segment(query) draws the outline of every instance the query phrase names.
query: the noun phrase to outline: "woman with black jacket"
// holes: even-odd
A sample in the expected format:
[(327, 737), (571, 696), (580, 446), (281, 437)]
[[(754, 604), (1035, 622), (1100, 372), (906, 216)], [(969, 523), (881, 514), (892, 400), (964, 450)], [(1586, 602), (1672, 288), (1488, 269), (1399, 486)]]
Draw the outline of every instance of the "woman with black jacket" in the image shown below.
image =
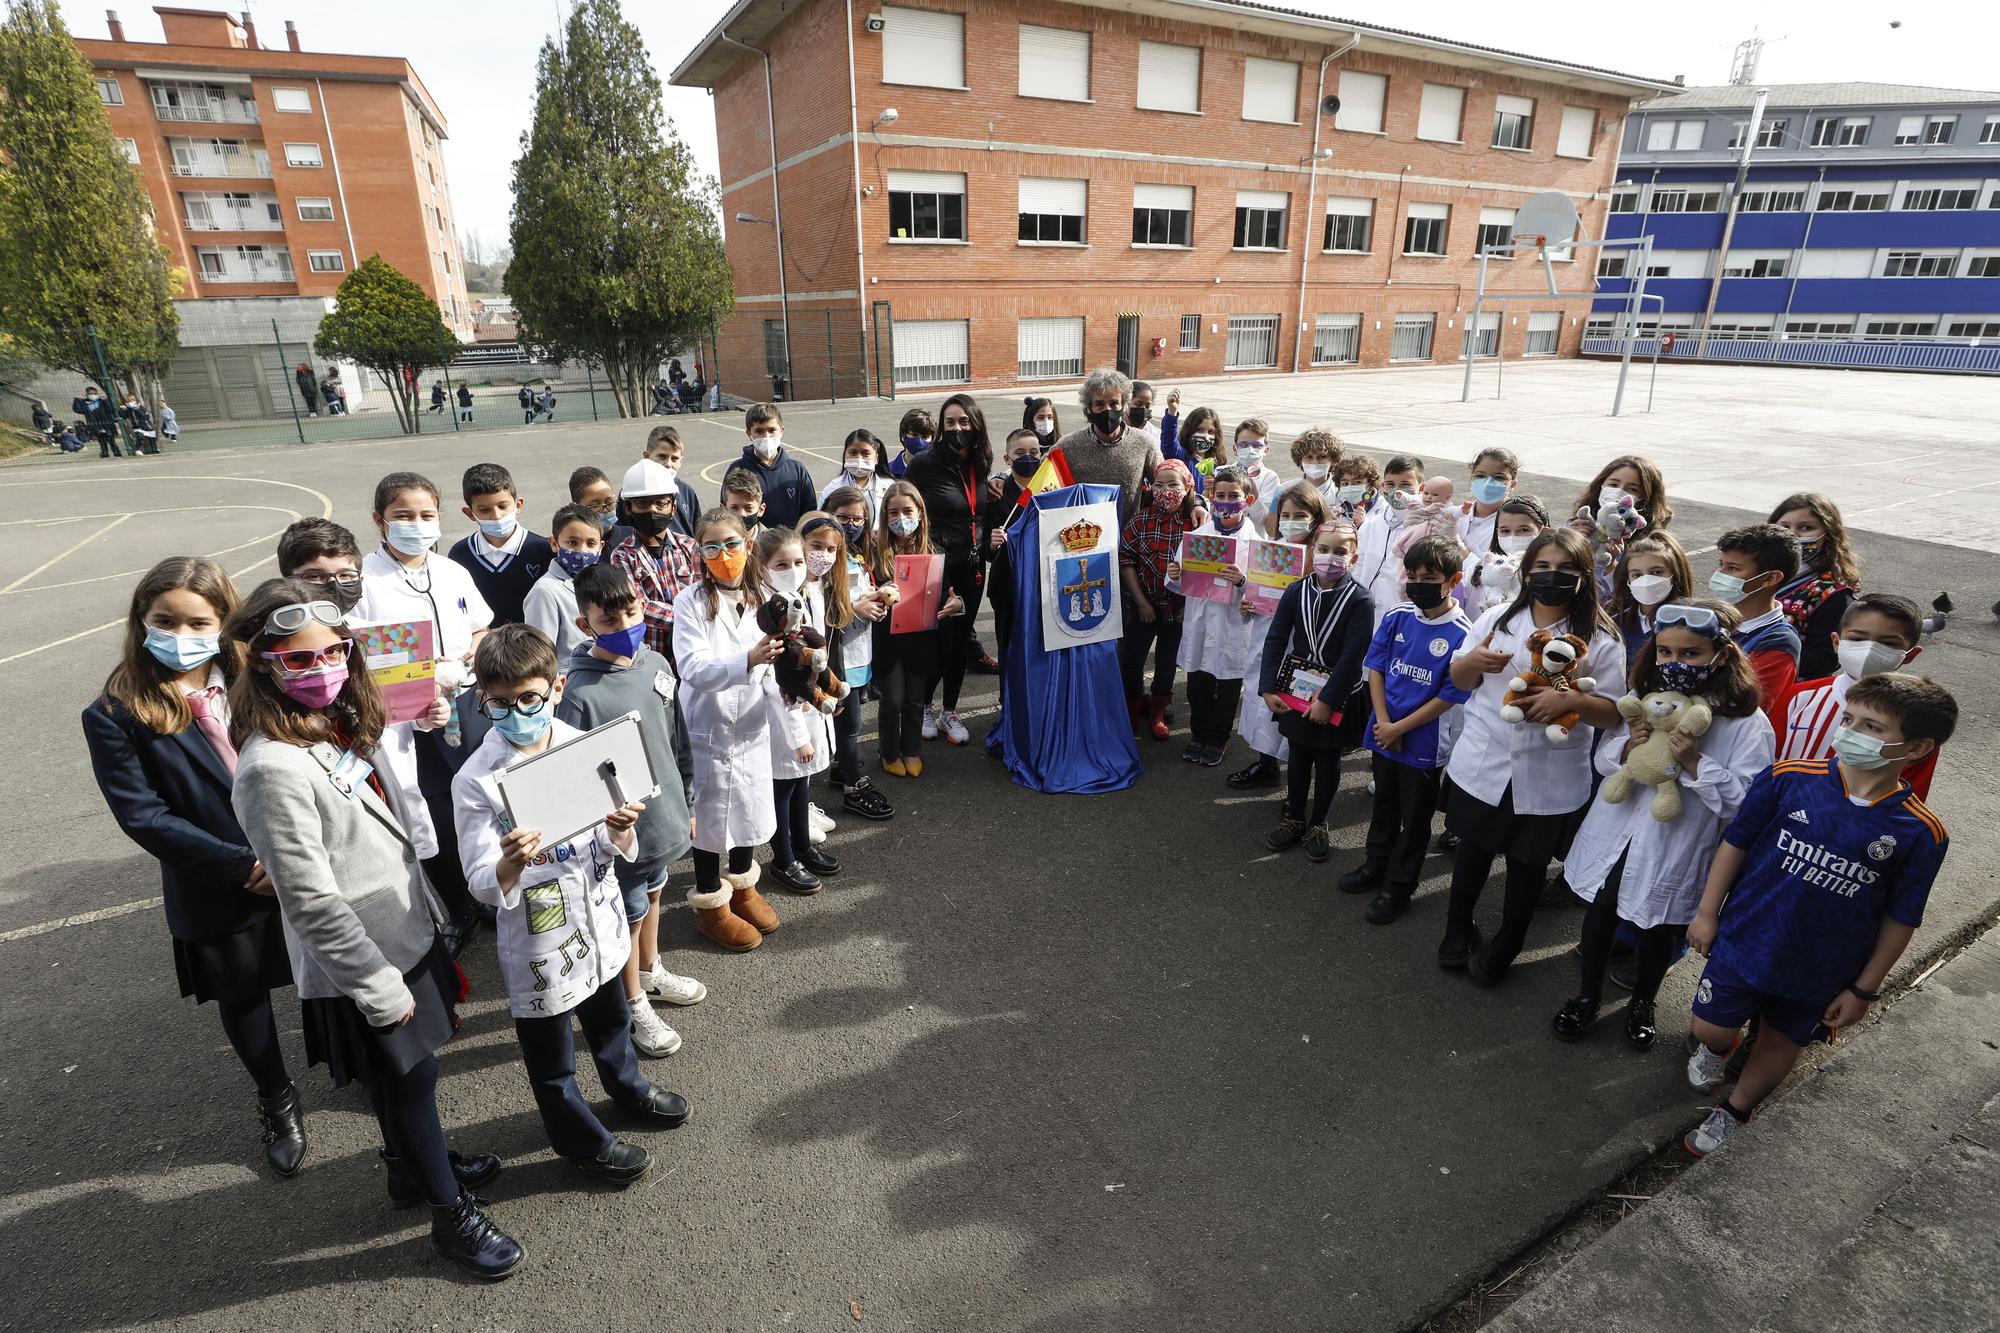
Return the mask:
[(942, 710), (932, 707), (933, 692), (927, 691), (922, 729), (925, 740), (941, 732), (952, 745), (964, 745), (970, 737), (956, 711), (970, 655), (970, 644), (984, 584), (984, 564), (978, 552), (978, 510), (993, 463), (993, 452), (982, 410), (968, 394), (955, 394), (946, 400), (939, 414), (939, 433), (934, 447), (911, 460), (904, 478), (920, 492), (928, 515), (932, 548), (944, 557), (946, 588), (964, 602), (964, 613), (940, 625), (940, 672), (943, 689)]

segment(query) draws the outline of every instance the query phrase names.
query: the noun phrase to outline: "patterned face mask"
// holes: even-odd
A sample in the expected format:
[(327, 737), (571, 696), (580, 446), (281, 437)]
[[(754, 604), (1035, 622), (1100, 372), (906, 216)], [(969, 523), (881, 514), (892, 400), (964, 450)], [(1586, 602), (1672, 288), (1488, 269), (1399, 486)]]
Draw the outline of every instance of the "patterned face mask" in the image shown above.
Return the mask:
[(1707, 684), (1715, 668), (1714, 661), (1700, 664), (1676, 661), (1655, 664), (1663, 683), (1671, 690), (1690, 695), (1697, 693)]

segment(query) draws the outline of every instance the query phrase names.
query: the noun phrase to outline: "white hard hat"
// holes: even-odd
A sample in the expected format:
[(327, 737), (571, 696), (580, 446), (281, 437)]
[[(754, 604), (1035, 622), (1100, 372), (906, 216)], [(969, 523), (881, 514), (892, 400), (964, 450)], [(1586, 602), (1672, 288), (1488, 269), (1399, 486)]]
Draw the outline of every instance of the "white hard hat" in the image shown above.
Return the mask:
[(650, 459), (641, 459), (629, 468), (622, 479), (620, 494), (625, 497), (668, 495), (678, 495), (676, 471)]

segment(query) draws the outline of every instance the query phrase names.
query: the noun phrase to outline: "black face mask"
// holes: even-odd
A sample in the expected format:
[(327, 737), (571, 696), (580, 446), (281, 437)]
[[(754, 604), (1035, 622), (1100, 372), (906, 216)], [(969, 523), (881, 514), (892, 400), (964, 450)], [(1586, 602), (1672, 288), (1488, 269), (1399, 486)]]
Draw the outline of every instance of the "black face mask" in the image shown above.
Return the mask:
[(1443, 603), (1448, 592), (1444, 584), (1410, 582), (1405, 590), (1409, 601), (1420, 610), (1428, 611), (1437, 607)]
[(362, 587), (359, 582), (349, 585), (331, 582), (323, 586), (323, 591), (327, 599), (333, 602), (344, 614), (351, 612), (361, 599)]
[(1544, 570), (1531, 573), (1527, 578), (1533, 600), (1545, 606), (1561, 606), (1571, 602), (1581, 587), (1580, 576), (1569, 572), (1557, 570)]
[(1011, 469), (1015, 476), (1025, 480), (1033, 477), (1040, 468), (1042, 460), (1036, 455), (1021, 455), (1013, 459), (1010, 465)]
[(1151, 406), (1144, 404), (1133, 404), (1128, 408), (1127, 418), (1132, 426), (1142, 428), (1148, 423), (1151, 413)]
[(642, 535), (648, 537), (658, 537), (667, 530), (671, 522), (671, 515), (662, 513), (633, 511), (627, 514), (627, 524)]
[(1087, 415), (1093, 427), (1101, 436), (1112, 437), (1121, 431), (1123, 423), (1123, 415), (1118, 409), (1104, 408), (1090, 411)]
[(972, 447), (974, 440), (973, 432), (969, 429), (957, 428), (949, 428), (941, 431), (938, 437), (940, 443), (957, 453), (963, 454)]

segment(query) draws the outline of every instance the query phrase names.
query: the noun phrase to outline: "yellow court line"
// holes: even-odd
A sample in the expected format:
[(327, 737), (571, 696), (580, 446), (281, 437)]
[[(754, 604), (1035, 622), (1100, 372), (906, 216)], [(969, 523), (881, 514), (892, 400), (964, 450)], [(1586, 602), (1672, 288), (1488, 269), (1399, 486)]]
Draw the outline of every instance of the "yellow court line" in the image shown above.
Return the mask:
[(0, 596), (11, 592), (30, 579), (50, 568), (92, 541), (128, 521), (131, 515), (125, 514), (114, 519), (109, 523), (80, 539), (69, 547), (0, 589)]

